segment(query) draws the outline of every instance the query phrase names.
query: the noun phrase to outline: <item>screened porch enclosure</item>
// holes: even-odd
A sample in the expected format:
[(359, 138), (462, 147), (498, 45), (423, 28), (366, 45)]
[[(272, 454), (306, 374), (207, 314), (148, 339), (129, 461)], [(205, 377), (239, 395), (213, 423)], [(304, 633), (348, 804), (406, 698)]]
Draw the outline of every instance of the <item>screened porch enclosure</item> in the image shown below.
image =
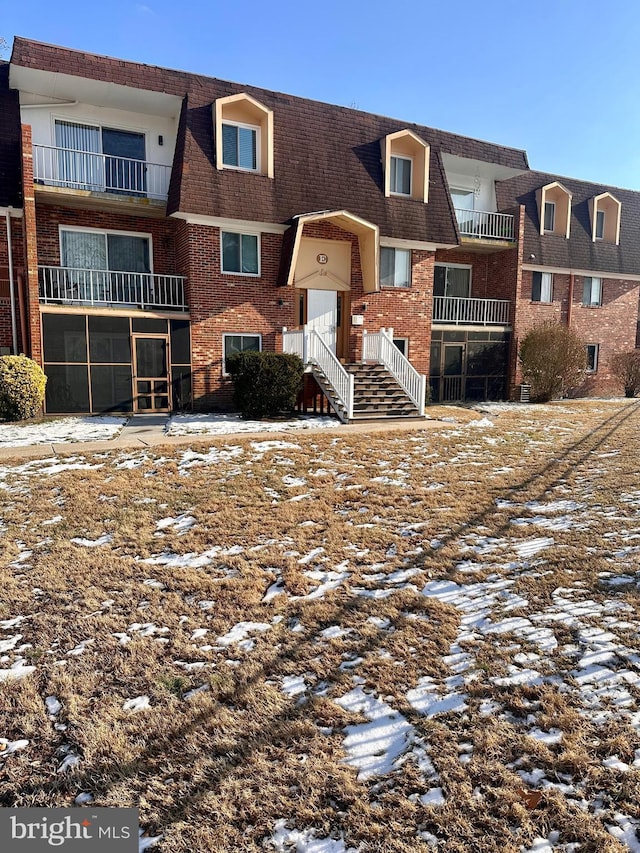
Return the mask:
[(431, 401), (437, 403), (464, 401), (497, 401), (505, 399), (508, 390), (507, 377), (510, 340), (510, 333), (493, 331), (441, 330), (433, 329), (430, 356), (430, 377)]
[(170, 320), (163, 318), (68, 314), (55, 312), (42, 314), (42, 328), (44, 368), (47, 379), (45, 407), (47, 413), (157, 412), (191, 408), (190, 326), (188, 319)]

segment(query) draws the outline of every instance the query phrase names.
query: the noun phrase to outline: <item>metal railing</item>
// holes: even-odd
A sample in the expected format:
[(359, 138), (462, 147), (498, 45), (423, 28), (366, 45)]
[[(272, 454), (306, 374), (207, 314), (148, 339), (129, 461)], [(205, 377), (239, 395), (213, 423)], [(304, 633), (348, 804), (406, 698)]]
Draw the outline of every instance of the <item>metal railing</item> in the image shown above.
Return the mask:
[(34, 181), (49, 186), (63, 187), (87, 191), (104, 192), (163, 200), (167, 199), (171, 170), (170, 166), (123, 157), (36, 144), (33, 148)]
[(453, 376), (443, 376), (441, 382), (441, 393), (440, 402), (452, 402), (464, 400), (463, 389), (463, 378), (460, 374)]
[(183, 277), (147, 273), (94, 270), (64, 267), (39, 266), (39, 295), (41, 303), (50, 304), (81, 303), (87, 305), (120, 305), (133, 306), (144, 309), (148, 308), (187, 309)]
[(382, 328), (379, 333), (369, 333), (363, 330), (363, 361), (375, 361), (384, 365), (414, 404), (418, 409), (420, 416), (425, 415), (426, 383), (426, 376), (418, 373), (410, 362), (396, 346), (393, 342), (393, 330)]
[(514, 241), (514, 215), (484, 211), (468, 210), (456, 208), (455, 211), (459, 230), (461, 235), (487, 239), (500, 239), (510, 241)]
[(509, 300), (433, 296), (433, 322), (439, 323), (491, 325), (509, 325)]
[(340, 405), (335, 411), (343, 422), (353, 419), (354, 389), (354, 376), (345, 369), (324, 339), (315, 328), (304, 327), (300, 330), (289, 331), (283, 328), (283, 352), (297, 354), (305, 364), (315, 365), (322, 373)]

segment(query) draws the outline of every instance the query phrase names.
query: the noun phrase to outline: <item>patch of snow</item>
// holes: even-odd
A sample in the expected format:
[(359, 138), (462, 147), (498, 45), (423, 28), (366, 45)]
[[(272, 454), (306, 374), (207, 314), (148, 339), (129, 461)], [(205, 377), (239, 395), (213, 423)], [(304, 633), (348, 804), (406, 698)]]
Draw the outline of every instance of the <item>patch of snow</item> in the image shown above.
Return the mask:
[(287, 432), (302, 429), (312, 429), (335, 428), (340, 426), (340, 422), (334, 418), (313, 416), (303, 416), (281, 421), (254, 421), (242, 419), (239, 415), (231, 414), (215, 414), (185, 415), (181, 414), (172, 416), (169, 421), (166, 430), (169, 435), (224, 435), (240, 433), (277, 432)]
[(100, 416), (102, 417), (65, 417), (39, 423), (25, 424), (0, 424), (0, 447), (21, 447), (51, 443), (76, 442), (107, 440), (114, 438), (121, 430), (127, 419), (119, 417)]
[(150, 699), (148, 695), (143, 695), (125, 701), (123, 704), (123, 710), (127, 711), (136, 712), (150, 708)]
[(246, 638), (252, 633), (261, 633), (267, 631), (272, 627), (270, 623), (248, 622), (239, 622), (226, 634), (217, 638), (217, 643), (225, 647), (242, 642)]
[(93, 540), (77, 537), (72, 538), (71, 542), (80, 546), (91, 548), (95, 547), (99, 547), (110, 544), (113, 538), (112, 534), (105, 534), (97, 539)]
[(325, 838), (316, 838), (316, 830), (310, 829), (305, 830), (287, 829), (286, 818), (276, 821), (272, 837), (266, 841), (269, 847), (277, 853), (358, 853), (357, 849), (352, 847), (346, 848), (343, 839)]

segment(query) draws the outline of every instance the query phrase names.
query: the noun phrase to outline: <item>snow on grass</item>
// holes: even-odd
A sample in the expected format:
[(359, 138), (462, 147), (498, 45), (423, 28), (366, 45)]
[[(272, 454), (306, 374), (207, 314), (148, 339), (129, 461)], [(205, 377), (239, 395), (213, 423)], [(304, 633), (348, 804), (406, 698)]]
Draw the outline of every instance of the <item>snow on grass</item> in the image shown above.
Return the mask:
[(170, 529), (179, 535), (183, 535), (189, 531), (195, 525), (196, 521), (194, 517), (188, 513), (182, 513), (175, 517), (166, 517), (156, 522), (156, 531), (161, 532)]
[(71, 542), (77, 545), (84, 547), (91, 548), (105, 546), (111, 543), (113, 538), (112, 534), (104, 534), (97, 539), (93, 540), (80, 537), (75, 537), (71, 539)]
[(287, 819), (280, 819), (275, 823), (273, 835), (266, 842), (268, 848), (276, 853), (358, 853), (358, 849), (352, 847), (346, 848), (344, 840), (340, 839), (317, 837), (317, 831), (313, 829), (300, 830), (296, 829), (287, 829)]
[(125, 701), (122, 706), (124, 711), (136, 712), (150, 708), (150, 697), (146, 695), (142, 695)]
[(201, 414), (187, 415), (181, 414), (172, 416), (169, 421), (166, 430), (169, 435), (223, 435), (241, 433), (280, 432), (286, 432), (304, 429), (315, 429), (336, 428), (340, 426), (340, 421), (332, 417), (302, 416), (285, 420), (268, 421), (264, 420), (255, 421), (242, 419), (239, 415), (229, 414)]
[(21, 424), (0, 424), (0, 448), (29, 446), (41, 444), (110, 440), (116, 437), (126, 422), (126, 418), (106, 416), (88, 416), (86, 417), (67, 417), (35, 423)]
[(262, 633), (269, 630), (273, 627), (270, 623), (245, 621), (238, 623), (229, 631), (224, 635), (217, 637), (217, 643), (222, 646), (227, 646), (236, 645), (245, 650), (251, 650), (255, 645), (255, 641), (246, 639), (251, 633)]
[[(416, 687), (408, 691), (406, 695), (407, 700), (418, 713), (428, 718), (441, 714), (453, 712), (460, 713), (467, 709), (466, 696), (454, 691), (440, 695), (437, 685), (432, 677), (426, 676), (420, 678)], [(458, 683), (456, 678), (453, 683)]]
[(365, 781), (371, 777), (389, 774), (394, 768), (397, 760), (411, 745), (414, 731), (413, 726), (398, 712), (374, 695), (366, 694), (360, 686), (333, 701), (348, 712), (365, 716), (369, 722), (357, 725), (349, 725), (344, 729), (345, 735), (343, 746), (347, 756), (345, 762), (358, 769), (358, 781)]

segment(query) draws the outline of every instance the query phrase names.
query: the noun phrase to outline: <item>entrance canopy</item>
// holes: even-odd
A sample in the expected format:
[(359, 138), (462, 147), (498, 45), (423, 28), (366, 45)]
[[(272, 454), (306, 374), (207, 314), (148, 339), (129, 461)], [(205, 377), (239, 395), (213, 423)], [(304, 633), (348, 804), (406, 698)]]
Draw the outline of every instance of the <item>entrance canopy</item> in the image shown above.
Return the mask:
[(344, 210), (305, 213), (294, 218), (294, 223), (285, 236), (283, 251), (285, 255), (281, 269), (281, 285), (318, 289), (349, 290), (351, 285), (350, 276), (350, 262), (348, 269), (345, 263), (345, 244), (338, 240), (325, 240), (328, 245), (335, 244), (335, 253), (318, 251), (313, 255), (314, 244), (319, 242), (315, 236), (307, 240), (304, 230), (306, 224), (327, 222), (357, 236), (359, 248), (364, 292), (375, 292), (379, 290), (379, 230), (378, 226)]

